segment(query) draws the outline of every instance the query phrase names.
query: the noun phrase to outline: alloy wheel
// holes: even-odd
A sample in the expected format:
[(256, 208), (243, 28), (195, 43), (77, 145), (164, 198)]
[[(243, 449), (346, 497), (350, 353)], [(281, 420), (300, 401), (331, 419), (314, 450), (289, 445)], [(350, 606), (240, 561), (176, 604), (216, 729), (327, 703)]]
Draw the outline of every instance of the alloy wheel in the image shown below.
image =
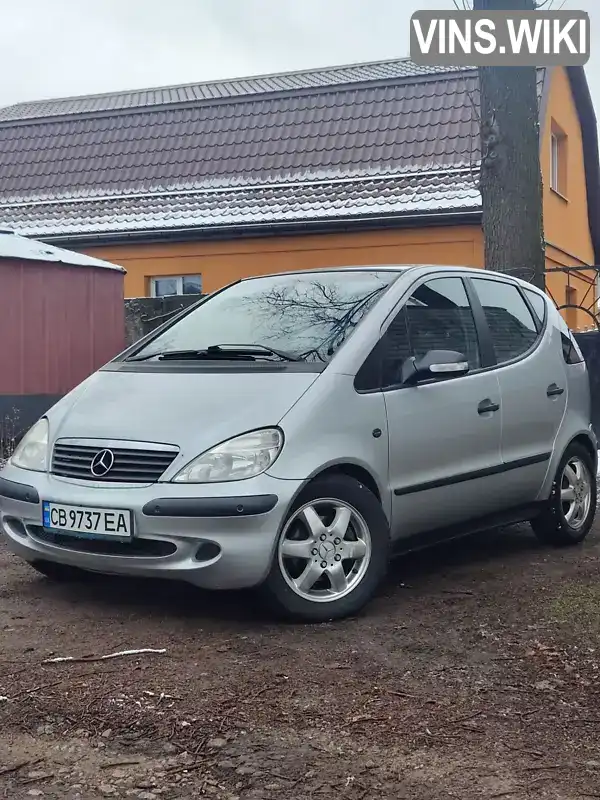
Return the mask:
[(335, 499), (321, 499), (311, 501), (297, 510), (289, 519), (279, 540), (278, 557), (281, 572), (286, 582), (298, 596), (313, 602), (330, 602), (338, 600), (351, 592), (362, 581), (371, 560), (372, 544), (369, 529), (363, 517), (351, 505)]
[(587, 465), (577, 456), (572, 456), (567, 462), (563, 470), (560, 489), (560, 496), (564, 518), (568, 525), (575, 530), (581, 528), (587, 520), (592, 500), (592, 482)]

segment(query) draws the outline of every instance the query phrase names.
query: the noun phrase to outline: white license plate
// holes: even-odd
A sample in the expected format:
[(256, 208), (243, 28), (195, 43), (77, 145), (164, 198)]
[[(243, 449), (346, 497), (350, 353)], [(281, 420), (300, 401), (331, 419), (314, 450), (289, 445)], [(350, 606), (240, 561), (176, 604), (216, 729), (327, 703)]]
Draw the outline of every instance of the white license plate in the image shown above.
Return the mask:
[(129, 510), (87, 507), (67, 505), (44, 501), (42, 505), (43, 513), (43, 528), (62, 532), (78, 536), (98, 538), (130, 539), (133, 534), (132, 512)]

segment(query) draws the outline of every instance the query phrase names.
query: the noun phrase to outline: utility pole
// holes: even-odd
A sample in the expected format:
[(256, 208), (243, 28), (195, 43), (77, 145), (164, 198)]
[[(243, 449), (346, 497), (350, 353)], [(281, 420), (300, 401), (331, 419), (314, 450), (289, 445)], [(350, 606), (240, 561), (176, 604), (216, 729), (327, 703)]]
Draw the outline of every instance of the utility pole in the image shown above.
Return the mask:
[[(479, 67), (481, 155), (480, 188), (482, 199), (486, 268), (511, 274), (529, 281), (540, 288), (545, 288), (545, 251), (543, 227), (543, 199), (540, 160), (540, 134), (536, 68), (516, 66), (500, 67)], [(535, 11), (536, 0), (474, 0), (473, 9), (479, 11)]]

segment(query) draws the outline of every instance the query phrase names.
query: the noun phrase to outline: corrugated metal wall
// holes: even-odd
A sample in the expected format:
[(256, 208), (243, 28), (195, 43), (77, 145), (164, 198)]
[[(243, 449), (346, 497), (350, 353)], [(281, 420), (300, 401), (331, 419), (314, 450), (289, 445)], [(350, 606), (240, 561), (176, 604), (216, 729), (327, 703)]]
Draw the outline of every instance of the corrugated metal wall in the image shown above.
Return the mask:
[(67, 265), (59, 263), (0, 259), (0, 395), (61, 395), (69, 391), (86, 377), (124, 348), (124, 319), (123, 274), (117, 270)]

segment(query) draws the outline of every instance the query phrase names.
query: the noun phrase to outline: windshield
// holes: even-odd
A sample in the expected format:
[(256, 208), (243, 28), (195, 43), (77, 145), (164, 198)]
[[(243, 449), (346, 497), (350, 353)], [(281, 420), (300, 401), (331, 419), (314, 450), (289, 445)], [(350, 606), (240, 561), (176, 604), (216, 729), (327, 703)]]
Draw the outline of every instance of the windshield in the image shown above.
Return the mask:
[(265, 352), (263, 358), (274, 358), (278, 350), (301, 360), (327, 362), (357, 326), (368, 311), (399, 275), (393, 271), (341, 271), (280, 275), (241, 281), (216, 294), (150, 342), (131, 358), (147, 359), (174, 351), (202, 350), (215, 345), (256, 345), (274, 349), (271, 353)]

